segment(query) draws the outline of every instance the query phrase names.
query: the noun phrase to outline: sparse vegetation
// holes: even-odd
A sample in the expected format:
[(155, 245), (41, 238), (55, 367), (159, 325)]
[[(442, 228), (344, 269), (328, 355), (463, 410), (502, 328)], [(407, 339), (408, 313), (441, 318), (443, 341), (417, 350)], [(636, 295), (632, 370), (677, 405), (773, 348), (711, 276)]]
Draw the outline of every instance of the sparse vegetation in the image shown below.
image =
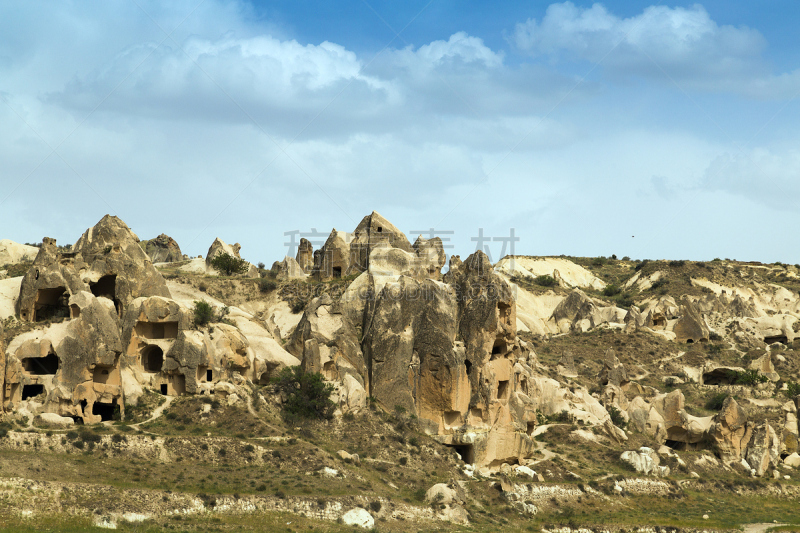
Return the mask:
[(330, 384), (326, 384), (321, 374), (306, 372), (299, 366), (284, 368), (279, 375), (273, 382), (275, 389), (286, 396), (281, 413), (287, 421), (291, 421), (303, 419), (331, 419), (335, 406), (330, 398), (333, 388)]
[(211, 266), (225, 276), (230, 276), (238, 274), (245, 274), (248, 270), (248, 263), (243, 259), (237, 258), (225, 252), (219, 252), (211, 261)]

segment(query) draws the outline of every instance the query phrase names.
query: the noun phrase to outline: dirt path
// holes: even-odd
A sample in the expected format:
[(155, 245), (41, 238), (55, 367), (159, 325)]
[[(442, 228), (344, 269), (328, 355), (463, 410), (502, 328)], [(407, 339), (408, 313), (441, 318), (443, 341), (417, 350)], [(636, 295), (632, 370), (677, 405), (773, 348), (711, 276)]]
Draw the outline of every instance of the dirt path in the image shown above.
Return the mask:
[(743, 532), (746, 533), (762, 533), (766, 532), (769, 528), (781, 526), (787, 524), (767, 523), (760, 523), (758, 524), (747, 524), (742, 526)]
[(144, 421), (134, 424), (129, 425), (137, 429), (139, 429), (140, 424), (145, 424), (150, 422), (160, 417), (165, 409), (171, 404), (175, 397), (170, 396), (166, 396), (166, 401), (154, 410), (152, 416), (148, 419)]

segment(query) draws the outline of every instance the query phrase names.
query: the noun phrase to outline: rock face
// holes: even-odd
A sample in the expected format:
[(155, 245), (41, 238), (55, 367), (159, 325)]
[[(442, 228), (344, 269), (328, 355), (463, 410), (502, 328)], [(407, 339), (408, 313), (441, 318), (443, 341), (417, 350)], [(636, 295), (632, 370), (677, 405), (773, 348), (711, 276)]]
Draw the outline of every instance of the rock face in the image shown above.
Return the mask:
[(722, 408), (719, 414), (715, 416), (709, 433), (715, 448), (723, 462), (730, 463), (740, 461), (752, 436), (752, 424), (748, 424), (746, 412), (740, 407), (733, 397), (729, 396), (724, 400)]
[[(249, 380), (262, 383), (281, 368), (301, 363), (280, 346), (265, 327), (240, 310), (230, 316), (229, 323), (213, 323), (206, 327), (193, 329), (192, 310), (171, 299), (165, 282), (139, 244), (138, 238), (118, 218), (106, 216), (81, 237), (69, 253), (59, 252), (53, 239), (45, 238), (34, 263), (20, 285), (19, 310), (21, 320), (41, 323), (40, 327), (19, 334), (0, 352), (3, 384), (3, 409), (12, 411), (21, 408), (39, 417), (41, 424), (62, 423), (61, 416), (88, 424), (124, 416), (124, 406), (136, 403), (144, 388), (151, 388), (164, 394), (203, 393), (229, 396), (236, 390), (233, 384)], [(350, 396), (358, 395), (354, 386)]]
[(81, 292), (86, 292), (100, 298), (108, 299), (116, 309), (117, 315), (122, 316), (126, 305), (136, 298), (143, 296), (170, 296), (163, 278), (154, 268), (150, 259), (140, 247), (138, 237), (117, 217), (106, 215), (98, 224), (85, 232), (72, 248), (72, 252), (58, 252), (54, 239), (45, 238), (33, 265), (23, 279), (17, 306), (20, 319), (24, 321), (37, 322), (52, 318), (75, 317), (81, 308), (71, 302), (71, 298)]
[(145, 241), (141, 243), (143, 249), (154, 263), (167, 262), (177, 262), (183, 260), (183, 255), (177, 242), (166, 234), (162, 234), (153, 239)]
[(11, 265), (26, 261), (30, 261), (34, 260), (39, 250), (37, 247), (23, 244), (20, 244), (7, 239), (2, 239), (0, 242), (0, 267), (7, 265)]
[(352, 273), (362, 272), (368, 269), (371, 251), (378, 245), (387, 245), (392, 248), (397, 248), (406, 252), (413, 253), (414, 251), (404, 233), (374, 210), (370, 215), (364, 217), (354, 231), (352, 240), (349, 244), (350, 252), (349, 266)]
[(770, 467), (777, 467), (779, 463), (779, 452), (780, 442), (774, 430), (769, 424), (765, 422), (754, 429), (752, 438), (746, 452), (745, 458), (747, 462), (754, 471), (756, 476), (762, 476), (767, 472)]
[(709, 335), (709, 329), (700, 313), (692, 302), (685, 300), (680, 307), (681, 317), (673, 326), (673, 331), (675, 334), (677, 342), (687, 343), (691, 343), (703, 341), (708, 341)]
[(313, 245), (305, 238), (301, 238), (296, 256), (296, 260), (305, 273), (310, 273), (313, 269), (314, 264)]
[(526, 393), (534, 389), (531, 370), (527, 365), (528, 351), (516, 337), (514, 300), (508, 284), (492, 272), (488, 256), (476, 251), (452, 277), (450, 285), (432, 280), (419, 281), (406, 276), (385, 284), (365, 311), (364, 355), (368, 369), (368, 392), (386, 405), (398, 405), (417, 415), (425, 431), (444, 444), (454, 447), (464, 461), (497, 467), (504, 462), (514, 462), (530, 453), (533, 445), (528, 433), (535, 423), (535, 405)]
[(333, 230), (321, 249), (314, 252), (314, 265), (313, 270), (316, 277), (321, 280), (327, 280), (348, 275), (350, 272), (350, 249), (349, 244), (350, 236), (333, 228)]

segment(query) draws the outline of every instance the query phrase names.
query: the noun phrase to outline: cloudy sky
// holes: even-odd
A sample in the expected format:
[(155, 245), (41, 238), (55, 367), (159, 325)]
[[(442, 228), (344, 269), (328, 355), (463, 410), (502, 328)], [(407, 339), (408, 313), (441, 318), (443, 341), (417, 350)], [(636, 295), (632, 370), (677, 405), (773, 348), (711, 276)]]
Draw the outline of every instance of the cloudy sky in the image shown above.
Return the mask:
[(241, 244), (244, 258), (269, 264), (287, 254), (288, 231), (327, 234), (333, 227), (351, 232), (363, 216), (376, 209), (409, 235), (432, 228), (464, 258), (480, 244), (498, 261), (513, 230), (517, 254), (754, 260), (800, 263), (800, 251), (793, 239), (800, 223), (800, 52), (796, 29), (800, 8), (794, 0), (679, 2), (492, 2), (345, 0), (339, 2), (186, 0), (121, 0), (104, 2), (1, 2), (0, 18), (0, 238), (37, 243), (45, 235), (70, 244), (108, 212), (121, 217), (143, 240), (167, 232), (187, 254), (204, 254), (215, 237)]

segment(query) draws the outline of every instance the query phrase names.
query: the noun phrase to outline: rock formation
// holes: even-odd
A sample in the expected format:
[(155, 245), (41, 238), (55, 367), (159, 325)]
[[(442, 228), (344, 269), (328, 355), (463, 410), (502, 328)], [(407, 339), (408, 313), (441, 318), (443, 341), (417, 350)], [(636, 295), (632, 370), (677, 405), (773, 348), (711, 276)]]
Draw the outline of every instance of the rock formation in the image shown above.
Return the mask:
[(141, 242), (142, 247), (154, 263), (169, 262), (175, 262), (182, 261), (184, 257), (177, 242), (173, 239), (165, 234), (161, 234), (156, 238)]
[[(208, 250), (205, 260), (207, 270), (213, 271), (212, 260), (218, 255), (225, 253), (237, 259), (242, 259), (240, 255), (241, 246), (238, 242), (231, 246), (218, 238), (216, 238)], [(248, 270), (244, 275), (248, 277), (258, 277), (258, 268), (254, 265), (247, 262)]]
[(110, 301), (116, 309), (118, 316), (122, 316), (125, 306), (138, 296), (170, 296), (163, 279), (139, 245), (139, 238), (117, 217), (106, 215), (98, 224), (86, 231), (72, 248), (72, 252), (59, 252), (54, 239), (45, 238), (32, 266), (23, 278), (17, 308), (21, 321), (38, 322), (52, 318), (76, 317), (81, 308), (70, 300), (82, 291)]

